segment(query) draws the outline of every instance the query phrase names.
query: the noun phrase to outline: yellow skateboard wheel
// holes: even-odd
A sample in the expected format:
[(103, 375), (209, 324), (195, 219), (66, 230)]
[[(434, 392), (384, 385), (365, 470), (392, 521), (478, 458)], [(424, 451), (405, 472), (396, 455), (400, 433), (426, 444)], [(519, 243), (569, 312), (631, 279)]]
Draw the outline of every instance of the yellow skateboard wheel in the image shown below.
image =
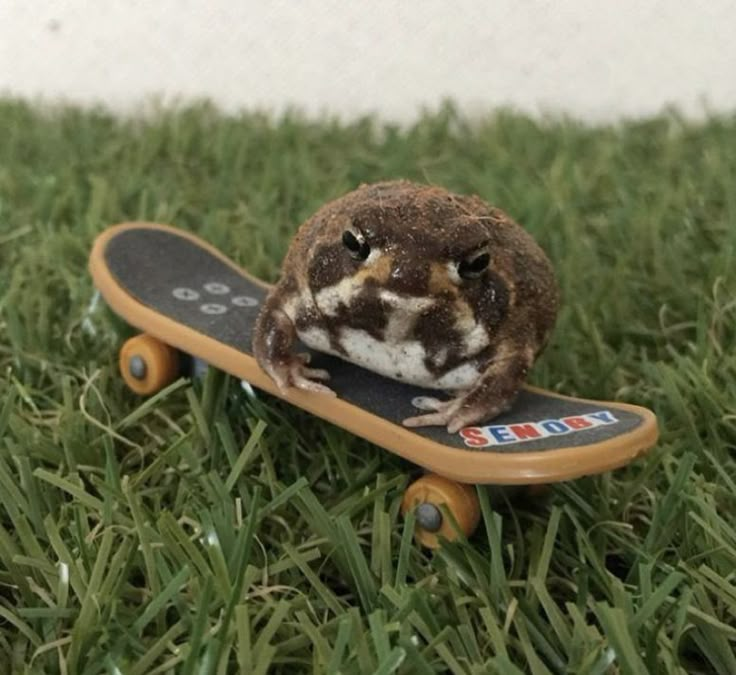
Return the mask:
[(124, 343), (119, 353), (119, 365), (122, 376), (128, 387), (134, 392), (141, 395), (150, 395), (156, 393), (175, 380), (179, 372), (179, 356), (177, 350), (169, 346), (150, 335), (142, 334), (131, 338)]
[[(474, 486), (460, 483), (434, 474), (428, 474), (411, 484), (406, 491), (402, 503), (402, 513), (405, 514), (414, 509), (416, 520), (416, 538), (419, 543), (428, 548), (437, 548), (440, 544), (439, 536), (451, 541), (457, 539), (461, 533), (467, 537), (475, 531), (480, 519), (480, 507), (476, 491)], [(459, 531), (448, 515), (452, 515)]]

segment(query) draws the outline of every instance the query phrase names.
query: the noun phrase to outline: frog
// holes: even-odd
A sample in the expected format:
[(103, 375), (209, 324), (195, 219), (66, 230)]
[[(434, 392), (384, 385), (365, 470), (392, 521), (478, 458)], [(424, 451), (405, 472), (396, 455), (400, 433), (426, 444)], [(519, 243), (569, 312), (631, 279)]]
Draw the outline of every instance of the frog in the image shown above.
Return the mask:
[(312, 367), (309, 354), (294, 349), (299, 342), (313, 351), (330, 354), (392, 379), (422, 388), (425, 393), (411, 399), (417, 413), (402, 420), (404, 427), (443, 426), (450, 433), (488, 421), (510, 409), (525, 383), (531, 368), (548, 343), (558, 313), (559, 289), (551, 261), (530, 233), (499, 208), (474, 195), (455, 193), (443, 187), (405, 180), (389, 180), (363, 185), (319, 207), (298, 229), (287, 250), (278, 281), (268, 293), (259, 312), (253, 334), (253, 353), (260, 367), (284, 393), (293, 388), (334, 397), (326, 369)]

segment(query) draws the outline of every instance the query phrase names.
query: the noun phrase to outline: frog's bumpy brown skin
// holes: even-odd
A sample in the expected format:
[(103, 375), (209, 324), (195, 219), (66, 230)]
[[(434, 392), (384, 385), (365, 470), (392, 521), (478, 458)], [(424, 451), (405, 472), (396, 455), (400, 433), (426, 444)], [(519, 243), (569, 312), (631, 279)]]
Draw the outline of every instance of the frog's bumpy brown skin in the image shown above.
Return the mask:
[[(442, 188), (401, 181), (365, 185), (323, 206), (299, 228), (285, 257), (280, 280), (267, 297), (256, 324), (252, 348), (259, 364), (283, 390), (291, 386), (332, 394), (319, 380), (327, 379), (328, 373), (308, 368), (305, 357), (291, 353), (297, 335), (307, 345), (372, 368), (371, 358), (385, 346), (386, 357), (373, 368), (391, 377), (448, 391), (455, 397), (445, 401), (427, 397), (418, 402), (425, 414), (403, 421), (407, 426), (446, 425), (451, 432), (492, 418), (510, 407), (553, 329), (558, 307), (558, 290), (550, 261), (530, 235), (504, 213), (475, 196), (456, 195)], [(460, 279), (456, 265), (479, 251), (488, 251), (491, 261), (477, 279)], [(367, 240), (373, 253), (366, 261), (355, 258), (341, 239), (346, 229)]]

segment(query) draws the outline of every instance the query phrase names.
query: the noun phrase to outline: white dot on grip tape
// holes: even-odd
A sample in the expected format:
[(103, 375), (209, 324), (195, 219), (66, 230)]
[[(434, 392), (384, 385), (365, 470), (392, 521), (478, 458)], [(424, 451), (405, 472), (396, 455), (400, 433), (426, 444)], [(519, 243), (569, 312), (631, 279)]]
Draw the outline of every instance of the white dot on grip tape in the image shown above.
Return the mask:
[(196, 300), (200, 297), (198, 292), (190, 288), (182, 287), (178, 287), (173, 290), (172, 294), (175, 298), (179, 300), (192, 301)]
[(237, 296), (232, 298), (232, 303), (239, 307), (253, 307), (258, 305), (258, 300), (250, 296)]
[(226, 294), (230, 292), (230, 288), (226, 285), (222, 283), (216, 282), (209, 282), (204, 284), (204, 288), (208, 293), (218, 295), (222, 295)]
[(201, 305), (200, 309), (203, 313), (211, 315), (216, 315), (223, 314), (227, 312), (227, 308), (225, 305), (214, 303), (207, 303), (202, 305)]

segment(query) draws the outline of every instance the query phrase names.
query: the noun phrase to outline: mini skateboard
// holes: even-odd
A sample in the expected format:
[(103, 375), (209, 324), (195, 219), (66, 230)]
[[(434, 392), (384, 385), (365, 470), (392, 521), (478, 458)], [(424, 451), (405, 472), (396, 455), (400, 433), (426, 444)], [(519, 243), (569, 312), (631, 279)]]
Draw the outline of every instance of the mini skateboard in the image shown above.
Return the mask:
[(453, 540), (461, 532), (468, 536), (479, 522), (480, 510), (474, 484), (539, 485), (600, 473), (624, 466), (653, 446), (658, 436), (656, 417), (650, 410), (632, 405), (567, 397), (526, 386), (510, 411), (484, 425), (468, 427), (450, 435), (444, 427), (405, 428), (400, 421), (414, 414), (413, 398), (433, 393), (384, 377), (325, 354), (313, 353), (312, 366), (329, 370), (336, 398), (294, 389), (282, 393), (256, 363), (251, 350), (251, 336), (259, 308), (270, 286), (251, 276), (210, 245), (191, 234), (169, 226), (147, 223), (128, 223), (111, 227), (99, 235), (90, 255), (90, 269), (95, 285), (111, 309), (143, 334), (129, 339), (120, 350), (121, 376), (135, 393), (151, 395), (179, 377), (179, 354), (183, 352), (347, 430), (429, 471), (407, 488), (402, 505), (403, 510), (415, 509), (418, 539), (427, 546), (436, 546), (440, 536)]

